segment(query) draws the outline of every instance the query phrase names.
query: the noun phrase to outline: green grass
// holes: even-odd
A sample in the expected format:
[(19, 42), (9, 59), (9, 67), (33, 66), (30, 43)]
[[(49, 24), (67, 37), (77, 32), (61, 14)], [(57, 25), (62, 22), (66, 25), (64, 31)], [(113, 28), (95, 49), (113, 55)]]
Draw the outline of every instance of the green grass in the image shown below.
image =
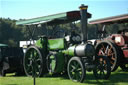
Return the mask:
[[(113, 71), (109, 79), (107, 80), (96, 80), (95, 77), (94, 77), (92, 72), (89, 72), (87, 73), (85, 81), (82, 83), (74, 82), (70, 80), (66, 77), (50, 77), (52, 76), (46, 77), (36, 78), (36, 85), (128, 85), (128, 72), (124, 72), (119, 69), (117, 70), (114, 72)], [(0, 85), (33, 85), (33, 78), (29, 77), (21, 76), (17, 77), (12, 74), (9, 74), (5, 77), (0, 77)]]

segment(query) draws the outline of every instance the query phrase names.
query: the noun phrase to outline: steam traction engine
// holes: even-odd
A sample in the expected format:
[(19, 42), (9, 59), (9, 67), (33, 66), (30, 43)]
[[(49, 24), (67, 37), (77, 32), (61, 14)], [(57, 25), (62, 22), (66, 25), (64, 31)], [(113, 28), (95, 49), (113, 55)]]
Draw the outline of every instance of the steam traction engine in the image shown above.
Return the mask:
[[(50, 17), (50, 20), (46, 20), (48, 21), (44, 23), (48, 25), (51, 24), (60, 24), (64, 23), (71, 22), (78, 20), (81, 18), (82, 29), (83, 35), (83, 42), (81, 39), (80, 35), (78, 34), (70, 36), (68, 39), (66, 37), (60, 38), (55, 38), (49, 39), (48, 36), (42, 36), (38, 39), (34, 45), (30, 45), (27, 50), (24, 57), (24, 65), (25, 73), (29, 76), (33, 76), (33, 75), (38, 77), (43, 75), (47, 73), (56, 74), (63, 74), (64, 72), (68, 72), (68, 75), (70, 79), (74, 81), (83, 82), (84, 79), (86, 74), (86, 70), (89, 71), (93, 70), (94, 74), (96, 78), (108, 79), (110, 75), (111, 72), (110, 63), (106, 56), (95, 56), (95, 50), (93, 45), (89, 42), (87, 42), (87, 18), (91, 18), (91, 14), (87, 13), (87, 6), (83, 6), (83, 5), (80, 7), (81, 11), (73, 11), (59, 14), (58, 16), (56, 15), (51, 15)], [(34, 23), (33, 21), (41, 22), (40, 20), (42, 19), (42, 21), (49, 18), (49, 16), (45, 16), (47, 17), (40, 17), (40, 19), (37, 18), (29, 20), (21, 21), (17, 22), (17, 24), (29, 25), (30, 23)], [(53, 16), (53, 19), (51, 19), (52, 18)]]
[[(97, 40), (96, 50), (96, 54), (100, 56), (100, 55), (103, 56), (108, 56), (108, 57), (110, 61), (111, 67), (111, 71), (115, 71), (118, 67), (119, 66), (123, 69), (121, 70), (128, 71), (128, 64), (127, 66), (128, 62), (128, 30), (126, 26), (125, 27), (126, 29), (119, 30), (116, 34), (111, 34), (110, 36), (100, 39), (102, 40)], [(127, 23), (128, 21), (128, 14), (123, 14), (125, 15), (122, 15), (111, 17), (106, 18), (92, 21), (90, 21), (90, 24), (99, 24), (103, 25), (103, 27), (106, 27), (104, 26), (112, 24), (116, 23), (120, 24), (123, 23)], [(105, 28), (103, 28), (104, 31)], [(102, 35), (104, 35), (103, 33)]]

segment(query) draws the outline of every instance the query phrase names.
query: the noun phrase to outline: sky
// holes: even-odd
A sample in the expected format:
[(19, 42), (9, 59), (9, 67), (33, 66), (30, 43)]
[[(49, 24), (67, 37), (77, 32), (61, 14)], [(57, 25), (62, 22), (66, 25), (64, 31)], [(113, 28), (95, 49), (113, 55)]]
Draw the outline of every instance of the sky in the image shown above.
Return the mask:
[(128, 0), (0, 0), (0, 17), (5, 18), (9, 18), (18, 20), (19, 19), (28, 19), (38, 17), (45, 16), (58, 13), (70, 11), (75, 10), (79, 10), (79, 7), (81, 4), (88, 5), (88, 12), (92, 14), (92, 18), (90, 20), (98, 19), (107, 17), (119, 15), (128, 13)]

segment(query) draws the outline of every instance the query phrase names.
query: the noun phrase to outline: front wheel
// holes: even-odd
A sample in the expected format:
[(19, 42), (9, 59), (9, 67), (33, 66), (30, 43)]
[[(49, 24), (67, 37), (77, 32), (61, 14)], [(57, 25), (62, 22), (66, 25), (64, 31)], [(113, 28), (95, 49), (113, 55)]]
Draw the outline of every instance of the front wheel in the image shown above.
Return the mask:
[(96, 60), (96, 66), (94, 70), (93, 71), (94, 76), (98, 79), (108, 79), (110, 77), (111, 71), (110, 60), (105, 56), (101, 56), (103, 57), (97, 57)]
[(67, 69), (69, 78), (74, 81), (77, 82), (83, 82), (85, 78), (85, 73), (86, 75), (85, 71), (85, 67), (83, 63), (79, 57), (73, 57), (69, 60)]

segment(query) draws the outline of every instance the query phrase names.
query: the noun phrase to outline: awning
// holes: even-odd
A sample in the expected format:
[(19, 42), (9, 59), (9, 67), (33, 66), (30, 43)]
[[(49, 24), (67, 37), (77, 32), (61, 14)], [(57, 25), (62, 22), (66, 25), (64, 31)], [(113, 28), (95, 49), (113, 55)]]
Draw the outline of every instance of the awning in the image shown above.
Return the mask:
[(117, 24), (124, 23), (128, 23), (128, 14), (124, 14), (122, 15), (114, 16), (101, 19), (93, 20), (88, 23), (90, 24), (108, 24), (119, 23)]
[(4, 47), (9, 45), (6, 44), (1, 44), (0, 42), (0, 47)]
[[(47, 16), (39, 17), (30, 19), (22, 20), (16, 22), (16, 25), (25, 25), (40, 24), (45, 24), (49, 25), (60, 24), (67, 23), (75, 21), (80, 20), (81, 16), (80, 18), (81, 14), (80, 16), (80, 11), (68, 11), (70, 12), (61, 13)], [(88, 18), (91, 18), (91, 14), (88, 13), (87, 17), (88, 15)]]

